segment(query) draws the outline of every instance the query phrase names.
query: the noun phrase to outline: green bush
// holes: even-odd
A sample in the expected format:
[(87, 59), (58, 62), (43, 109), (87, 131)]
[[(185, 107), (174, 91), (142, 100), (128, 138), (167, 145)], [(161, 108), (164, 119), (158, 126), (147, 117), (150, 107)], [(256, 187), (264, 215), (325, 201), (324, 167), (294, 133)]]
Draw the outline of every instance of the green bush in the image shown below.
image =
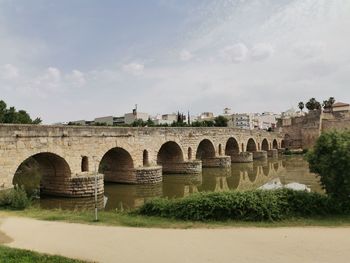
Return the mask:
[(311, 171), (315, 173), (319, 174), (321, 183), (328, 195), (329, 195), (344, 202), (350, 202), (350, 131), (344, 132), (334, 132), (322, 134), (318, 139), (312, 151), (307, 154), (307, 158), (309, 162)]
[(137, 212), (142, 215), (156, 216), (186, 220), (202, 221), (211, 220), (231, 220), (254, 221), (272, 221), (284, 219), (290, 217), (308, 216), (332, 214), (337, 214), (342, 212), (342, 207), (327, 196), (315, 193), (310, 193), (285, 189), (272, 191), (256, 190), (243, 192), (239, 191), (235, 191), (216, 193), (198, 193), (185, 198), (172, 200), (157, 198), (145, 203)]
[(28, 198), (27, 194), (23, 187), (15, 187), (15, 188), (3, 191), (0, 194), (0, 207), (8, 208), (16, 210), (20, 210), (24, 209), (29, 206), (31, 202), (30, 198)]

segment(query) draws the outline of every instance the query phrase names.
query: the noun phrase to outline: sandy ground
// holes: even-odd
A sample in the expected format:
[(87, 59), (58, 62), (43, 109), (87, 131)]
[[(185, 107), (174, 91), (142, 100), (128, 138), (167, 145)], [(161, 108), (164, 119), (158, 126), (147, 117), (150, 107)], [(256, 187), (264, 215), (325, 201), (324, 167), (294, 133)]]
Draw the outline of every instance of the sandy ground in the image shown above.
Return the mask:
[(150, 262), (154, 263), (175, 262), (187, 263), (191, 262), (213, 262), (217, 263), (226, 262), (269, 262), (313, 262), (317, 263), (328, 262), (350, 262), (350, 228), (239, 228), (217, 229), (191, 229), (187, 230), (169, 229), (151, 229), (99, 226), (43, 221), (31, 219), (10, 217), (1, 220), (0, 230), (8, 246), (33, 250), (46, 253), (53, 254), (99, 262), (130, 262), (134, 263), (141, 262)]

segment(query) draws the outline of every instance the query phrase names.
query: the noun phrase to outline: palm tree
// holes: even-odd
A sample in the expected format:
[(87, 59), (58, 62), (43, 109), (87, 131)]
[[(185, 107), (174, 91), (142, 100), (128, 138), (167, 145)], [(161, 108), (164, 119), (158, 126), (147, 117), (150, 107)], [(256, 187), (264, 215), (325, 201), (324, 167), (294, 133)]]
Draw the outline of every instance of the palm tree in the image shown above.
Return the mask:
[(302, 112), (305, 106), (303, 102), (299, 102), (298, 105), (298, 107), (301, 111)]

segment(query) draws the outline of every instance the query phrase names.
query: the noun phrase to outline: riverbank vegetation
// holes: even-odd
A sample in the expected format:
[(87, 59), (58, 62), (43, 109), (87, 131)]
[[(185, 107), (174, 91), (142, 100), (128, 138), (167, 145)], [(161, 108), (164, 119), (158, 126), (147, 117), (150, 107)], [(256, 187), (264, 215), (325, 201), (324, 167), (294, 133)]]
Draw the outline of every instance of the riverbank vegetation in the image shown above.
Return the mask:
[(292, 218), (302, 218), (318, 216), (344, 215), (349, 213), (349, 206), (339, 202), (338, 200), (322, 194), (291, 190), (289, 189), (281, 189), (279, 190), (263, 190), (239, 191), (200, 193), (196, 194), (180, 199), (154, 199), (148, 202), (135, 212), (141, 215), (155, 216), (185, 220), (204, 221), (212, 220), (223, 221), (227, 220), (250, 221), (277, 221)]
[(9, 263), (29, 263), (27, 262), (45, 263), (88, 263), (85, 261), (83, 261), (65, 258), (66, 257), (57, 256), (53, 256), (45, 254), (42, 254), (26, 250), (11, 248), (3, 246), (0, 245), (0, 262)]

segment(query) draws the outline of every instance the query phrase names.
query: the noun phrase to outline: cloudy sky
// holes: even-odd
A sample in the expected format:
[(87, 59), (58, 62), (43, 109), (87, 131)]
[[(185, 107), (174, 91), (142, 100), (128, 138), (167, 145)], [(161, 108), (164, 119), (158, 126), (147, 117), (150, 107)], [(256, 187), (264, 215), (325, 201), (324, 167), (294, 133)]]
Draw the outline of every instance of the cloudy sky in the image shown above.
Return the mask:
[(136, 103), (140, 111), (154, 114), (189, 110), (194, 114), (206, 111), (221, 113), (224, 107), (230, 107), (235, 112), (253, 112), (272, 111), (279, 112), (296, 105), (298, 101), (313, 97), (322, 100), (332, 96), (341, 101), (350, 102), (350, 0), (131, 0), (55, 0), (0, 0), (0, 97), (10, 105), (28, 110), (33, 117), (41, 116), (45, 123), (82, 119), (92, 119), (99, 116), (120, 115), (131, 110)]

